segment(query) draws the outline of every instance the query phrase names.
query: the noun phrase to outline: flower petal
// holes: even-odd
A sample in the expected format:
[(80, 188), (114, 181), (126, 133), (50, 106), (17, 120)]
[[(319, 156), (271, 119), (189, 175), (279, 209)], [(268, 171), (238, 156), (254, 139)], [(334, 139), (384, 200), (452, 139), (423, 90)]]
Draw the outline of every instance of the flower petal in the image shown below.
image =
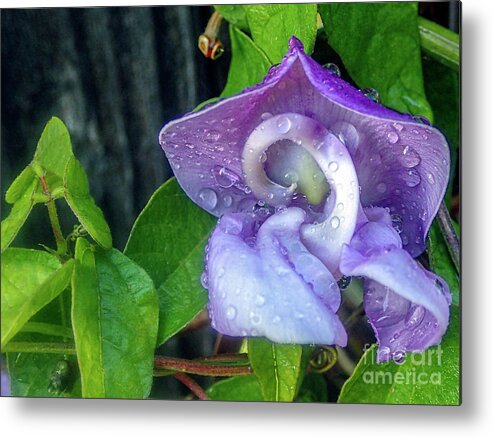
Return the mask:
[(391, 358), (398, 359), (409, 351), (421, 351), (432, 345), (439, 343), (448, 326), (450, 295), (447, 284), (439, 277), (421, 267), (401, 246), (399, 236), (389, 225), (379, 222), (368, 222), (358, 230), (350, 245), (345, 246), (342, 252), (340, 269), (343, 274), (350, 276), (363, 276), (365, 280), (365, 292), (364, 297), (365, 311), (375, 332), (379, 346), (378, 361), (385, 361)]
[(160, 133), (160, 143), (167, 156), (182, 187), (192, 199), (202, 207), (217, 216), (230, 211), (242, 211), (251, 209), (253, 197), (245, 180), (241, 159), (246, 140), (255, 128), (267, 117), (284, 113), (296, 113), (316, 120), (343, 140), (355, 163), (360, 185), (363, 206), (379, 206), (391, 208), (392, 212), (402, 216), (404, 246), (413, 255), (419, 254), (425, 247), (424, 239), (446, 189), (449, 170), (449, 150), (444, 137), (437, 129), (417, 122), (409, 115), (400, 114), (370, 100), (361, 92), (328, 70), (323, 68), (304, 53), (302, 44), (294, 36), (290, 41), (290, 49), (280, 65), (271, 69), (262, 84), (167, 124)]
[(207, 284), (209, 292), (209, 312), (213, 327), (221, 333), (232, 336), (264, 336), (277, 343), (308, 343), (345, 345), (347, 340), (345, 331), (335, 312), (340, 304), (340, 293), (335, 279), (321, 261), (310, 253), (299, 239), (300, 228), (305, 218), (305, 212), (298, 208), (290, 208), (270, 216), (262, 224), (254, 215), (243, 213), (227, 214), (221, 218), (209, 241), (206, 259)]

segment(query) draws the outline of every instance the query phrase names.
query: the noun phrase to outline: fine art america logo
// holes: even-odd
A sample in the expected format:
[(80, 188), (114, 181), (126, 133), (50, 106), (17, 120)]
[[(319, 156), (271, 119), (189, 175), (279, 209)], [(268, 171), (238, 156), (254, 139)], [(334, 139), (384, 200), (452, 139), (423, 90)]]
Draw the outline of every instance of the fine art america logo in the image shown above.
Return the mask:
[[(365, 354), (364, 359), (364, 367), (370, 366), (371, 370), (365, 370), (363, 374), (363, 382), (366, 384), (391, 385), (401, 384), (412, 385), (440, 385), (442, 380), (441, 370), (442, 360), (442, 350), (440, 345), (420, 353), (400, 354), (395, 354), (392, 362), (375, 366), (376, 362), (376, 354)], [(364, 352), (372, 346), (366, 343)]]

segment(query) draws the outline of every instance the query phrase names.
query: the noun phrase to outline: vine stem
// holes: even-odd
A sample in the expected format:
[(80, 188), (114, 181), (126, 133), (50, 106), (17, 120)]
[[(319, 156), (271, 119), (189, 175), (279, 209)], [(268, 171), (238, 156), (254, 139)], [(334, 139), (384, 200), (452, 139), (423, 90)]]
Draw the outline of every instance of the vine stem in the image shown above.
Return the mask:
[(63, 235), (60, 224), (58, 216), (55, 202), (50, 192), (45, 176), (40, 176), (39, 178), (43, 188), (44, 193), (48, 196), (48, 200), (46, 204), (50, 221), (55, 239), (57, 246), (57, 255), (64, 255), (67, 251), (67, 243)]
[(422, 17), (418, 17), (418, 24), (421, 44), (423, 51), (436, 60), (445, 65), (458, 71), (460, 66), (460, 38), (458, 34), (440, 25)]
[(171, 375), (181, 382), (190, 389), (190, 390), (198, 399), (203, 400), (210, 400), (210, 399), (200, 385), (190, 377), (183, 373), (176, 373)]
[(453, 262), (458, 272), (460, 271), (460, 244), (459, 239), (455, 231), (450, 215), (444, 202), (442, 202), (439, 208), (437, 216), (439, 224), (443, 234), (445, 241), (447, 247)]
[(225, 365), (223, 361), (219, 364), (213, 364), (206, 362), (206, 360), (199, 361), (161, 356), (156, 356), (154, 359), (154, 365), (156, 376), (167, 376), (177, 372), (188, 373), (205, 376), (225, 376), (248, 375), (252, 373), (252, 370), (250, 366), (246, 364), (234, 365), (236, 364)]

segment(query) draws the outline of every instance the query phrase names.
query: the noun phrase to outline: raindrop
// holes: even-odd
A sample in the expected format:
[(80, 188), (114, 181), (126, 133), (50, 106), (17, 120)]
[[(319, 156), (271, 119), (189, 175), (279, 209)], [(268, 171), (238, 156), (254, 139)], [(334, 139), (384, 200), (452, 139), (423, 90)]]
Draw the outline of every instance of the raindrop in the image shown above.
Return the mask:
[(338, 170), (339, 166), (337, 162), (335, 161), (333, 161), (329, 163), (329, 170), (333, 172), (336, 172)]
[(273, 115), (273, 114), (269, 112), (266, 112), (261, 115), (261, 119), (265, 121), (266, 120), (272, 117)]
[(288, 133), (291, 128), (291, 121), (288, 117), (284, 116), (281, 116), (277, 121), (277, 126), (280, 133)]
[(412, 328), (416, 327), (417, 326), (423, 321), (425, 314), (425, 309), (421, 306), (412, 306), (406, 316), (405, 321), (407, 327)]
[(395, 230), (400, 234), (402, 232), (403, 226), (403, 221), (402, 217), (398, 214), (392, 214), (391, 217), (392, 225)]
[(341, 73), (339, 68), (336, 64), (332, 63), (328, 63), (323, 66), (323, 67), (333, 74), (337, 75), (339, 78), (341, 75)]
[(351, 277), (346, 276), (342, 276), (338, 281), (337, 283), (339, 287), (339, 289), (343, 290), (347, 288), (349, 285), (351, 281)]
[(399, 139), (399, 135), (395, 132), (393, 131), (389, 131), (387, 135), (387, 140), (388, 138), (389, 143), (393, 144), (397, 143)]
[(340, 224), (340, 220), (339, 217), (335, 216), (331, 218), (330, 223), (333, 229), (337, 229), (338, 228)]
[(430, 173), (427, 174), (427, 178), (428, 182), (432, 185), (435, 184), (435, 180), (434, 176)]
[(409, 146), (405, 146), (402, 152), (402, 155), (399, 156), (399, 160), (402, 165), (407, 168), (412, 168), (417, 166), (421, 161), (420, 155), (412, 148)]
[(337, 207), (341, 212), (344, 208), (344, 204), (342, 203), (338, 203), (337, 206)]
[(430, 126), (431, 124), (430, 122), (427, 118), (423, 116), (418, 115), (413, 117), (416, 122), (426, 125)]
[(199, 193), (199, 199), (201, 200), (201, 204), (205, 209), (212, 210), (216, 207), (217, 203), (217, 195), (215, 191), (209, 188), (203, 188)]
[(260, 315), (252, 312), (250, 314), (250, 319), (253, 325), (259, 325), (261, 323), (261, 319)]
[(416, 170), (409, 170), (409, 171), (403, 174), (402, 178), (408, 187), (414, 187), (418, 185), (421, 181), (421, 178), (419, 174)]
[(234, 172), (224, 167), (220, 166), (216, 166), (212, 171), (215, 180), (218, 185), (224, 188), (230, 188), (239, 180), (239, 176)]
[(208, 287), (208, 276), (206, 272), (204, 271), (201, 275), (200, 280), (203, 287), (207, 289)]
[(354, 154), (359, 145), (359, 135), (357, 130), (354, 125), (344, 121), (339, 121), (330, 126), (331, 130), (339, 139), (346, 147), (350, 153)]
[(400, 132), (403, 130), (403, 125), (399, 123), (396, 123), (393, 125), (396, 130)]
[(372, 88), (366, 88), (362, 90), (362, 93), (368, 98), (373, 101), (377, 103), (380, 103), (380, 95), (378, 91)]
[(400, 365), (404, 363), (406, 359), (406, 352), (401, 350), (394, 352), (392, 355), (392, 359), (396, 364)]
[(264, 305), (265, 303), (265, 297), (263, 295), (259, 294), (255, 297), (255, 302), (254, 300), (255, 305), (259, 307)]
[(205, 136), (205, 141), (211, 143), (215, 142), (219, 139), (221, 135), (220, 132), (213, 130), (211, 130), (207, 132)]
[(231, 195), (227, 194), (222, 198), (224, 206), (229, 207), (232, 205), (233, 200)]
[(264, 152), (260, 155), (259, 160), (260, 163), (265, 163), (267, 160), (267, 154), (268, 153)]
[(227, 319), (232, 320), (234, 320), (237, 314), (237, 311), (235, 307), (233, 306), (228, 306), (226, 310), (226, 315)]
[(379, 348), (378, 353), (378, 357), (379, 361), (382, 361), (387, 360), (390, 354), (390, 348), (386, 346)]
[(386, 184), (382, 182), (376, 186), (377, 191), (382, 194), (386, 192), (387, 188)]

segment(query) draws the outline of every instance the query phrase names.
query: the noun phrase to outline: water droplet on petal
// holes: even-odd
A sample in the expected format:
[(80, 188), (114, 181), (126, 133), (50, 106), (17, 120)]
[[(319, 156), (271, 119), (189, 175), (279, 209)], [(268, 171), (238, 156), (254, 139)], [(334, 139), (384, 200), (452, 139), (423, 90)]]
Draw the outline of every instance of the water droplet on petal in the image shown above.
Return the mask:
[(335, 161), (333, 161), (329, 163), (329, 170), (333, 172), (336, 172), (338, 170), (339, 166), (337, 162)]
[(387, 188), (386, 184), (382, 182), (376, 186), (377, 191), (382, 194), (386, 192)]
[(266, 120), (272, 117), (273, 115), (273, 114), (269, 112), (265, 112), (261, 115), (261, 119), (265, 121)]
[(277, 126), (280, 133), (288, 133), (291, 128), (291, 121), (288, 117), (284, 116), (283, 116), (279, 118), (277, 122)]
[(341, 75), (341, 73), (339, 68), (336, 64), (332, 63), (328, 63), (323, 66), (323, 67), (333, 74), (337, 75), (339, 78)]
[(207, 289), (208, 287), (208, 276), (206, 272), (204, 271), (201, 275), (200, 280), (203, 287)]
[(263, 295), (259, 294), (255, 297), (255, 302), (254, 300), (255, 305), (259, 307), (264, 305), (265, 303), (265, 297)]
[(372, 88), (366, 88), (362, 90), (362, 93), (368, 98), (373, 101), (377, 103), (380, 103), (381, 99), (380, 100), (380, 95), (378, 91)]
[(402, 152), (402, 155), (399, 156), (399, 160), (402, 165), (407, 168), (409, 168), (416, 167), (421, 161), (420, 155), (412, 148), (409, 146), (405, 146)]
[(434, 174), (429, 173), (427, 174), (427, 178), (428, 182), (432, 185), (435, 184), (435, 179), (433, 175)]
[(229, 207), (232, 205), (233, 200), (231, 195), (227, 194), (222, 198), (222, 199), (224, 206)]
[(201, 200), (201, 204), (205, 209), (212, 210), (216, 207), (217, 203), (217, 195), (215, 191), (209, 188), (203, 188), (199, 193), (199, 199)]
[(226, 310), (226, 318), (229, 320), (234, 320), (237, 314), (237, 310), (236, 309), (234, 306), (228, 306)]
[(331, 218), (330, 223), (333, 229), (337, 229), (338, 228), (340, 224), (340, 220), (339, 217), (335, 216)]
[(250, 314), (250, 319), (253, 325), (259, 325), (261, 323), (261, 319), (260, 315), (252, 312)]
[(421, 323), (424, 318), (425, 314), (425, 309), (421, 306), (419, 306), (415, 305), (417, 306), (412, 306), (406, 316), (405, 322), (407, 327), (412, 328), (416, 327), (417, 326)]
[(230, 170), (225, 167), (219, 166), (215, 166), (212, 171), (215, 180), (218, 185), (224, 188), (230, 188), (239, 180), (239, 176), (234, 172)]
[(402, 231), (403, 225), (403, 221), (402, 217), (398, 214), (392, 214), (391, 217), (392, 225), (395, 230), (400, 234)]
[(388, 142), (392, 144), (393, 144), (397, 143), (399, 139), (399, 135), (395, 132), (394, 131), (390, 131), (387, 135)]
[(410, 170), (402, 175), (402, 178), (408, 187), (414, 187), (418, 185), (421, 181), (421, 177), (417, 171), (413, 169), (414, 170)]

